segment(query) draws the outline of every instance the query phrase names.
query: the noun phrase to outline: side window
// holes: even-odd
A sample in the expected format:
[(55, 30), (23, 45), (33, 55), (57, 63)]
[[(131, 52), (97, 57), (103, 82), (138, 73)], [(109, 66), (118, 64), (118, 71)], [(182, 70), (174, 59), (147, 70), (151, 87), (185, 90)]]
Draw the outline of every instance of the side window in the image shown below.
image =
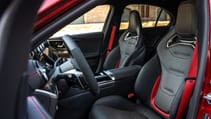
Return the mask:
[(103, 30), (104, 24), (108, 15), (110, 8), (110, 6), (108, 5), (100, 5), (102, 6), (98, 6), (92, 9), (75, 20), (71, 23), (67, 25), (63, 28), (54, 34), (52, 37), (57, 37), (62, 36), (66, 34), (71, 35), (87, 33), (97, 32), (101, 32)]
[(129, 16), (130, 11), (134, 10), (138, 11), (142, 20), (142, 27), (145, 28), (158, 27), (164, 26), (168, 26), (170, 24), (171, 18), (169, 14), (164, 10), (159, 7), (148, 5), (139, 5), (135, 4), (133, 5), (128, 5), (124, 10), (121, 21), (120, 28), (122, 30), (126, 29), (128, 28)]

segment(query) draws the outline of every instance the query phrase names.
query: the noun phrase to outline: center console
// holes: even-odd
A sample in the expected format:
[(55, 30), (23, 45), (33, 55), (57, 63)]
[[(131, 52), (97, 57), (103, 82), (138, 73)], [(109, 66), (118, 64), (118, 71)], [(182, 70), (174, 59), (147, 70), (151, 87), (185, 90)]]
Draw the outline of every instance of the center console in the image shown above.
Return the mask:
[(138, 74), (141, 68), (140, 66), (129, 66), (127, 67), (121, 68), (108, 70), (101, 72), (99, 75), (95, 76), (95, 77), (98, 82), (98, 84), (101, 90), (101, 96), (112, 95), (119, 95), (126, 96), (133, 91), (134, 84)]

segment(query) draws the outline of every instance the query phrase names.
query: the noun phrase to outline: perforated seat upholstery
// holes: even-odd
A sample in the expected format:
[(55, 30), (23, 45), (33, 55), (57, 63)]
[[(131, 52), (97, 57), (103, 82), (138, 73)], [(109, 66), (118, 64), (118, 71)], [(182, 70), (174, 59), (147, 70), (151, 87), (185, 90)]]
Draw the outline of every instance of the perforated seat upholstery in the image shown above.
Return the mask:
[[(145, 64), (139, 73), (135, 85), (135, 93), (140, 103), (138, 104), (133, 103), (121, 97), (117, 96), (113, 96), (105, 97), (100, 99), (94, 104), (92, 109), (90, 113), (90, 119), (164, 119), (174, 119), (176, 116), (180, 102), (181, 97), (185, 83), (185, 79), (188, 73), (194, 49), (192, 45), (184, 42), (189, 41), (195, 41), (196, 29), (195, 15), (194, 6), (191, 2), (185, 2), (181, 3), (178, 9), (177, 21), (175, 27), (162, 39), (157, 48), (157, 54)], [(179, 41), (183, 41), (183, 43), (178, 43)]]

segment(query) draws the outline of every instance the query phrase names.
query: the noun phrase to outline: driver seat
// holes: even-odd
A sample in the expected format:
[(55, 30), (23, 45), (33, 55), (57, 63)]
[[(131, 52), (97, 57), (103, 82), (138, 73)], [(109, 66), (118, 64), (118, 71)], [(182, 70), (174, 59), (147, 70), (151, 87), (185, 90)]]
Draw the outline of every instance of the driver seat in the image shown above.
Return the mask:
[[(181, 103), (181, 98), (183, 94), (184, 87), (187, 80), (185, 80), (189, 75), (189, 67), (192, 66), (192, 54), (194, 59), (197, 55), (195, 56), (197, 52), (190, 44), (186, 44), (178, 43), (178, 41), (195, 41), (196, 29), (195, 14), (194, 7), (193, 3), (189, 1), (185, 1), (179, 5), (177, 19), (175, 27), (162, 39), (157, 48), (157, 54), (143, 66), (137, 78), (135, 85), (135, 93), (138, 99), (137, 103), (133, 103), (126, 99), (122, 97), (118, 96), (110, 96), (102, 98), (97, 100), (93, 106), (88, 119), (175, 119), (175, 118), (179, 119), (183, 118), (177, 116), (178, 109)], [(184, 116), (184, 112), (182, 115)]]
[(117, 47), (116, 47), (112, 50), (111, 51), (106, 58), (104, 63), (103, 68), (105, 70), (123, 67), (136, 64), (137, 65), (143, 65), (145, 62), (145, 55), (146, 50), (143, 42), (144, 42), (142, 27), (142, 24), (139, 12), (135, 10), (132, 10), (129, 15), (129, 25), (127, 30), (121, 35), (119, 39), (119, 43)]

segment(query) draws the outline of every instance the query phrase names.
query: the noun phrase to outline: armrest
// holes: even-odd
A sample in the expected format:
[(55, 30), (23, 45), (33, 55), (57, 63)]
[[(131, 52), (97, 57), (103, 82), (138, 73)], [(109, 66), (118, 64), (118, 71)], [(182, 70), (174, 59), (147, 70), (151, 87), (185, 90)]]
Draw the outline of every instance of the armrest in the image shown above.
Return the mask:
[(141, 67), (140, 66), (132, 65), (134, 66), (130, 66), (116, 69), (107, 70), (100, 73), (96, 78), (98, 82), (99, 87), (101, 88), (101, 92), (100, 96), (116, 95), (127, 96), (128, 96), (128, 94), (134, 91), (134, 84), (138, 75), (138, 74), (141, 69)]
[(136, 78), (138, 74), (141, 69), (141, 67), (137, 65), (132, 65), (134, 66), (130, 66), (122, 68), (108, 70), (103, 72), (105, 74), (113, 80), (119, 80), (123, 79), (134, 78), (134, 77)]

